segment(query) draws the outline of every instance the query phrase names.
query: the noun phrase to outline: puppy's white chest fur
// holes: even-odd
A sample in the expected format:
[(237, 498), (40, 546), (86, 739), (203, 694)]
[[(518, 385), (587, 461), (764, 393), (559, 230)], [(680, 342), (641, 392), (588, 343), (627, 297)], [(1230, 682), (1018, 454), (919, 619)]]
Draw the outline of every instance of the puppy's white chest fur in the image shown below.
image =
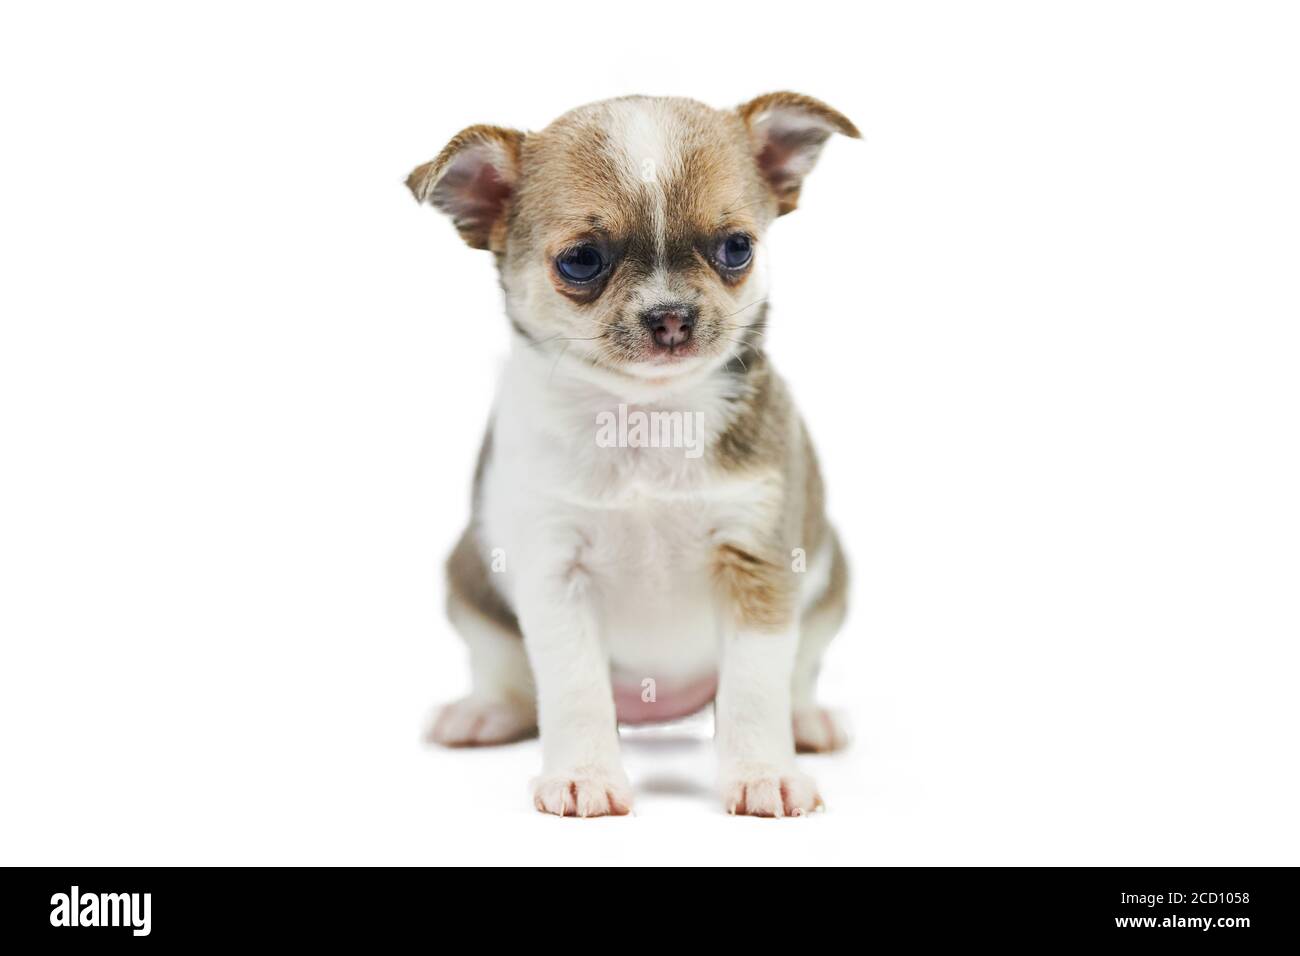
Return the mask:
[[(555, 575), (569, 574), (586, 591), (607, 647), (616, 684), (639, 687), (648, 678), (669, 691), (709, 677), (716, 668), (720, 622), (710, 559), (718, 541), (750, 523), (771, 492), (763, 481), (719, 476), (685, 445), (697, 440), (706, 444), (727, 425), (731, 396), (716, 376), (653, 406), (633, 406), (587, 384), (547, 382), (548, 364), (520, 346), (507, 368), (494, 417), (492, 451), (483, 477), (482, 538), (489, 551), (500, 547), (504, 568), (496, 584), (513, 601), (520, 562), (552, 567)], [(648, 411), (695, 416), (679, 433), (684, 444), (647, 448), (645, 434), (622, 435), (631, 443), (611, 446), (599, 430), (609, 414), (626, 416)]]
[(718, 627), (707, 547), (716, 522), (710, 508), (649, 494), (640, 494), (620, 507), (593, 514), (590, 526), (593, 535), (592, 566), (602, 630), (606, 637), (616, 684), (637, 684), (649, 678), (670, 688), (710, 674), (716, 667)]

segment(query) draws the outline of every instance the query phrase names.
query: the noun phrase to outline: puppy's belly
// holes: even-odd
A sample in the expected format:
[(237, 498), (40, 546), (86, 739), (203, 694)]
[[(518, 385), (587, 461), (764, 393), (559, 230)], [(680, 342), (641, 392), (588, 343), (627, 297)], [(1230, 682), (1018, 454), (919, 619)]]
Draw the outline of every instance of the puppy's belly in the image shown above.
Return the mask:
[(616, 675), (613, 682), (613, 693), (618, 721), (627, 724), (639, 724), (663, 722), (688, 716), (698, 711), (714, 699), (717, 688), (717, 674), (713, 671), (693, 680), (663, 683), (630, 682)]
[(718, 639), (718, 616), (708, 574), (691, 567), (668, 573), (641, 568), (639, 572), (622, 576), (600, 608), (610, 659), (617, 718), (623, 723), (649, 723), (676, 719), (693, 713), (712, 701), (717, 687)]

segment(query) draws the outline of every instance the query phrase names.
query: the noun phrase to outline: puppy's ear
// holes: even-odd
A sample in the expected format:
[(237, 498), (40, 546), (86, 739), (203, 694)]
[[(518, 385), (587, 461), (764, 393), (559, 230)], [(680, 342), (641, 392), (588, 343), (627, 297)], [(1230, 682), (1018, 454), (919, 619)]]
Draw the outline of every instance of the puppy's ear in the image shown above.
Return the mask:
[(792, 92), (776, 92), (763, 95), (740, 106), (738, 112), (748, 129), (757, 165), (778, 200), (778, 214), (782, 215), (795, 209), (804, 177), (811, 171), (826, 140), (835, 132), (854, 138), (860, 138), (859, 130), (845, 116), (819, 100)]
[(473, 248), (502, 251), (505, 240), (505, 215), (519, 176), (520, 154), (525, 134), (516, 130), (477, 124), (461, 131), (448, 143), (434, 160), (416, 168), (405, 183), (419, 201), (429, 203), (452, 218), (463, 239)]

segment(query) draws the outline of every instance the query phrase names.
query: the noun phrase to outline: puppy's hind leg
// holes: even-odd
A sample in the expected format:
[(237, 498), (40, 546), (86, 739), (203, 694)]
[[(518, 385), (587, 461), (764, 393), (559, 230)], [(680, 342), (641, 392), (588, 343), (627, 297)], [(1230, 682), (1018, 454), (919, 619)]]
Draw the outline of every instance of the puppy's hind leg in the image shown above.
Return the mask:
[(835, 751), (846, 747), (850, 738), (848, 724), (842, 715), (816, 704), (815, 688), (824, 652), (842, 625), (846, 614), (848, 577), (847, 564), (833, 531), (822, 559), (830, 562), (823, 587), (805, 606), (801, 614), (799, 642), (794, 667), (792, 692), (793, 726), (796, 749), (802, 753)]
[(488, 578), (489, 572), (480, 555), (472, 528), (468, 528), (448, 562), (448, 617), (469, 647), (472, 683), (470, 694), (443, 707), (428, 733), (428, 740), (450, 747), (502, 744), (535, 735), (537, 723), (534, 683), (517, 620)]

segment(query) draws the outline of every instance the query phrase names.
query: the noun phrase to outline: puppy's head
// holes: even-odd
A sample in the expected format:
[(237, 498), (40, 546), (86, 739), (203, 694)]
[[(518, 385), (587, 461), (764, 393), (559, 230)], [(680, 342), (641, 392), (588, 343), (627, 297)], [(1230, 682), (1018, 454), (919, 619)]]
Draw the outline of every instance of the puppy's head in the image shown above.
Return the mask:
[(417, 168), (407, 180), (413, 194), (449, 215), (467, 244), (496, 254), (510, 317), (518, 332), (537, 344), (550, 342), (578, 367), (609, 381), (668, 382), (718, 366), (754, 343), (767, 291), (763, 235), (773, 219), (795, 208), (803, 181), (831, 133), (859, 136), (849, 119), (817, 100), (794, 93), (772, 93), (725, 112), (686, 99), (631, 97), (597, 103), (571, 111), (537, 134), (479, 125), (460, 132), (433, 161)]

